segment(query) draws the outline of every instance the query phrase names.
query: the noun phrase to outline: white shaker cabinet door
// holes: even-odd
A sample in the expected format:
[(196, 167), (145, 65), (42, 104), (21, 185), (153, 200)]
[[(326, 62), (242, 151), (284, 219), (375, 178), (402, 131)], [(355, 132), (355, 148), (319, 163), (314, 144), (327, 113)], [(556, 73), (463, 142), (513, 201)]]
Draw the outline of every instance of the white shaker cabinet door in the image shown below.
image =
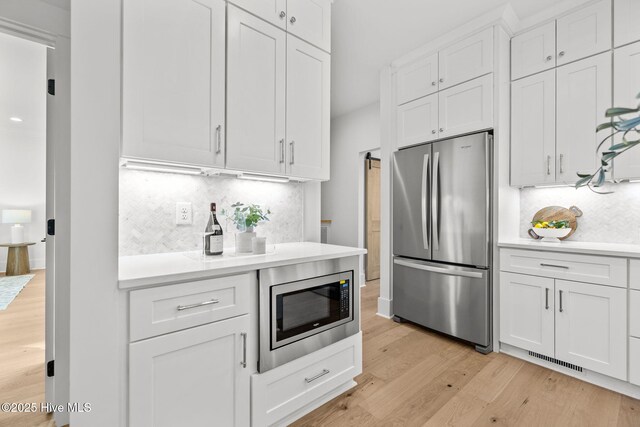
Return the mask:
[(283, 29), (286, 29), (287, 17), (286, 0), (230, 0), (230, 2), (271, 23)]
[(595, 150), (600, 142), (609, 134), (607, 130), (596, 133), (595, 129), (601, 123), (606, 121), (605, 112), (611, 105), (611, 54), (608, 52), (557, 68), (557, 158), (556, 179), (557, 183), (573, 183), (578, 180), (577, 173), (593, 173), (599, 165), (599, 157)]
[(397, 140), (398, 148), (401, 148), (426, 142), (438, 139), (438, 94), (432, 94), (397, 107)]
[(439, 52), (439, 86), (440, 90), (444, 89), (489, 73), (493, 71), (493, 27), (492, 27), (445, 48)]
[(228, 15), (228, 68), (227, 91), (228, 98), (227, 111), (227, 168), (271, 174), (285, 174), (284, 148), (285, 138), (286, 33), (279, 29), (233, 6), (229, 6)]
[(234, 318), (145, 340), (130, 344), (129, 365), (129, 414), (131, 426), (173, 427), (178, 426), (250, 426), (250, 367), (244, 366), (247, 341), (246, 333), (249, 327), (249, 315)]
[(288, 36), (287, 47), (287, 126), (287, 151), (286, 155), (288, 174), (295, 177), (324, 180), (329, 180), (330, 130), (330, 55), (292, 36)]
[[(617, 107), (626, 107), (633, 108), (637, 106), (639, 101), (636, 96), (640, 91), (640, 42), (614, 50), (614, 100), (613, 104)], [(640, 179), (640, 147), (636, 146), (618, 157), (614, 161), (614, 168), (613, 173), (615, 179)], [(614, 137), (614, 142), (618, 143), (622, 142), (622, 136), (619, 134)], [(611, 145), (608, 144), (603, 147), (607, 148)], [(627, 118), (636, 116), (635, 114)]]
[(556, 358), (602, 374), (623, 380), (627, 380), (627, 289), (576, 282), (556, 280)]
[(127, 157), (199, 165), (224, 167), (225, 81), (225, 2), (220, 0), (131, 0), (123, 3), (123, 133), (122, 156)]
[(399, 68), (396, 75), (397, 99), (397, 105), (401, 105), (406, 103), (436, 92), (438, 89), (438, 54), (434, 54), (420, 59)]
[(546, 70), (553, 68), (556, 64), (556, 23), (553, 21), (546, 24), (516, 36), (511, 41), (511, 59), (512, 63), (511, 76), (512, 80), (514, 80)]
[(328, 52), (331, 52), (331, 6), (332, 0), (287, 0), (287, 30), (292, 34)]
[(493, 124), (493, 74), (488, 74), (484, 76), (439, 92), (439, 139), (491, 128)]
[(511, 186), (528, 186), (555, 182), (556, 100), (555, 70), (549, 70), (512, 82), (511, 86), (512, 100), (511, 104), (512, 112), (511, 168)]
[(640, 40), (640, 27), (638, 24), (638, 16), (640, 16), (640, 2), (637, 0), (614, 0), (614, 42), (616, 47)]
[(504, 343), (554, 358), (554, 279), (502, 272), (500, 276), (500, 341)]
[(611, 49), (611, 5), (610, 0), (602, 0), (597, 3), (580, 9), (557, 20), (557, 64), (561, 65)]

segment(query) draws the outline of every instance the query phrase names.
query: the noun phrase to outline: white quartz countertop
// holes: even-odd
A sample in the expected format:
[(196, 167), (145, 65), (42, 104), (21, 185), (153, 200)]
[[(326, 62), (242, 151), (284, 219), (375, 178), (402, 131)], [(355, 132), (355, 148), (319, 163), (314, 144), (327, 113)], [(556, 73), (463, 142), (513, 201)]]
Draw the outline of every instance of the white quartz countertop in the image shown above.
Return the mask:
[(129, 256), (119, 257), (119, 287), (123, 289), (193, 280), (293, 264), (339, 258), (366, 254), (365, 249), (308, 242), (268, 245), (268, 252), (264, 255), (236, 255), (233, 250), (226, 250), (222, 256), (205, 257), (197, 252), (185, 252)]
[(530, 239), (515, 239), (517, 240), (502, 241), (497, 244), (502, 248), (511, 248), (532, 250), (554, 252), (564, 252), (594, 255), (633, 258), (640, 258), (640, 245), (632, 244), (601, 243), (589, 242), (583, 242), (563, 241), (559, 243), (544, 243)]

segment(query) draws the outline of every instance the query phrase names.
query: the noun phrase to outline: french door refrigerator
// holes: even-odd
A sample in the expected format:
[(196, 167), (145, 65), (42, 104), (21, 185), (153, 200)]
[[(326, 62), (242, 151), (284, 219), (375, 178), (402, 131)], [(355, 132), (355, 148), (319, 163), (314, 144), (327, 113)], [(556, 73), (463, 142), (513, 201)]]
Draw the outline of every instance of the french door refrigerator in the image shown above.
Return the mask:
[(492, 350), (491, 329), (491, 179), (492, 135), (485, 132), (403, 149), (394, 154), (393, 190), (393, 304), (395, 316), (476, 344), (476, 350), (487, 353)]

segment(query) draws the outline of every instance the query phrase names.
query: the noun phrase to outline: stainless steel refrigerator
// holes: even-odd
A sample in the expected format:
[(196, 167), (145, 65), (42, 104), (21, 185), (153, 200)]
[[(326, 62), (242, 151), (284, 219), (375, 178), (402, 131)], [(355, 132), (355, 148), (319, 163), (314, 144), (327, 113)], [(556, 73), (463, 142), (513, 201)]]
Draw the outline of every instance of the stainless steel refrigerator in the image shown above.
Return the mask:
[(400, 150), (394, 156), (393, 191), (393, 307), (395, 316), (473, 343), (478, 351), (487, 352), (492, 350), (491, 329), (491, 205), (492, 135), (485, 132), (436, 142)]

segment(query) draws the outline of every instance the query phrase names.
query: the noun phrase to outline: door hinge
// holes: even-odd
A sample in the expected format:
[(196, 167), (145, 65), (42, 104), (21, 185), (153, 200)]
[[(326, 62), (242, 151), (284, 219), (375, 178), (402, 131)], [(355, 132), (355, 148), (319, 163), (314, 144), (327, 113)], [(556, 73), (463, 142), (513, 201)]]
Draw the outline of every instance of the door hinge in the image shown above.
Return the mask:
[(47, 362), (46, 369), (47, 373), (47, 377), (54, 377), (55, 361), (53, 360)]
[(55, 95), (55, 79), (49, 79), (48, 82), (48, 94), (53, 95)]
[(51, 236), (54, 236), (55, 234), (55, 219), (48, 219), (47, 224), (47, 234)]

